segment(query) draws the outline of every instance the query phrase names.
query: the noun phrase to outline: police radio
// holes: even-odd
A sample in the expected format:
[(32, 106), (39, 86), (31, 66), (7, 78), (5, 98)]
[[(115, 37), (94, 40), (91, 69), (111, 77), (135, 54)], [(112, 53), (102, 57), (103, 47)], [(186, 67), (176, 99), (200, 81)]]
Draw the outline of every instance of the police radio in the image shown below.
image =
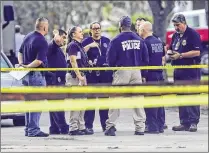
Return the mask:
[(171, 56), (175, 54), (172, 50), (168, 50), (167, 53), (167, 54)]

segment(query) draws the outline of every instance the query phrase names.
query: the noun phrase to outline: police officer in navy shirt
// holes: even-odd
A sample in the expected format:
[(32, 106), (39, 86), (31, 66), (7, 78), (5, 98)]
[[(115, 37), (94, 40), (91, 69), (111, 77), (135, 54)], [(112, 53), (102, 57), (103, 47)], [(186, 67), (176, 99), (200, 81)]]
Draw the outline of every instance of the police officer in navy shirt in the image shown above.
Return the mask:
[[(106, 56), (107, 48), (110, 42), (109, 38), (102, 36), (101, 35), (101, 26), (99, 22), (94, 22), (90, 24), (90, 34), (91, 36), (84, 39), (82, 43), (83, 47), (84, 47), (86, 52), (87, 52), (89, 63), (93, 67), (106, 67), (107, 65), (106, 60)], [(106, 83), (111, 83), (112, 81), (112, 71), (88, 71), (87, 74), (87, 79), (88, 85), (90, 84), (94, 84), (101, 83), (99, 84)], [(87, 129), (92, 132), (92, 135), (94, 133), (93, 128), (93, 123), (95, 116), (95, 110), (87, 110), (84, 117), (85, 121), (85, 125)], [(99, 110), (101, 126), (104, 132), (106, 125), (105, 123), (108, 118), (108, 110)]]
[[(173, 23), (176, 31), (173, 36), (171, 41), (169, 53), (172, 54), (170, 57), (172, 61), (172, 65), (196, 65), (200, 63), (200, 54), (202, 49), (201, 46), (201, 42), (200, 35), (194, 30), (187, 25), (185, 17), (183, 14), (177, 14), (172, 20)], [(185, 106), (183, 107), (179, 107), (179, 111), (180, 125), (178, 126), (174, 126), (172, 129), (175, 131), (185, 131), (196, 132), (197, 130), (197, 124), (199, 123), (200, 115), (200, 106)], [(201, 69), (175, 69), (174, 72), (174, 81), (194, 81), (199, 82), (201, 77), (200, 70)]]
[[(66, 38), (67, 34), (64, 30), (60, 29), (58, 30), (54, 30), (53, 33), (54, 37), (52, 41), (49, 44), (49, 48), (47, 53), (48, 65), (49, 68), (67, 68), (67, 64), (64, 53), (60, 47), (64, 45), (64, 42)], [(49, 129), (49, 133), (52, 134), (68, 134), (69, 130), (69, 125), (67, 125), (65, 117), (65, 112), (63, 111), (59, 111), (61, 112), (50, 112), (50, 123), (51, 125)], [(56, 71), (55, 73), (54, 71), (55, 78), (54, 82), (49, 83), (48, 85), (64, 86), (65, 84), (65, 79), (66, 71)]]
[[(166, 53), (167, 49), (166, 45), (158, 36), (153, 33), (152, 35), (162, 42), (164, 47), (164, 55), (162, 61), (162, 63), (165, 67), (166, 63), (166, 57), (167, 57), (165, 53)], [(137, 32), (138, 35), (139, 33), (139, 29), (140, 25), (147, 21), (147, 19), (143, 18), (137, 18), (135, 25), (135, 28)], [(168, 81), (167, 70), (164, 69), (163, 71), (163, 75), (164, 81)], [(161, 115), (165, 123), (165, 111), (163, 107), (161, 114), (162, 113)], [(146, 71), (142, 70), (142, 76), (143, 78), (147, 77), (143, 75), (146, 75)], [(169, 127), (165, 124), (167, 123), (164, 124), (164, 129), (166, 129)]]
[[(107, 51), (107, 61), (109, 66), (112, 67), (132, 67), (137, 66), (148, 65), (149, 59), (147, 48), (145, 43), (143, 39), (142, 39), (136, 34), (131, 31), (131, 21), (130, 17), (126, 16), (124, 16), (120, 19), (119, 26), (119, 31), (122, 32), (111, 41)], [(142, 82), (141, 71), (139, 70), (118, 70), (114, 72), (112, 85), (132, 84), (141, 84)], [(133, 111), (133, 116), (135, 127), (135, 135), (144, 135), (145, 125), (145, 120), (146, 118), (145, 113), (143, 108), (134, 108)], [(106, 128), (105, 135), (108, 136), (115, 136), (115, 123), (118, 118), (120, 113), (120, 109), (109, 109), (108, 115), (109, 117), (107, 121), (106, 122)]]
[[(147, 46), (149, 55), (149, 66), (162, 66), (162, 59), (165, 54), (163, 47), (163, 43), (157, 38), (153, 36), (152, 24), (150, 22), (146, 21), (140, 25), (139, 30), (139, 34), (144, 40)], [(145, 132), (150, 133), (156, 134), (165, 132), (164, 131), (164, 122), (165, 124), (164, 115), (164, 108), (162, 107), (158, 107), (154, 108), (145, 108), (146, 116), (146, 124), (147, 128)], [(160, 70), (148, 70), (148, 72), (146, 74), (146, 81), (149, 82), (160, 82), (164, 80), (163, 78), (162, 69), (158, 69)]]
[[(88, 67), (88, 58), (81, 43), (83, 39), (83, 33), (82, 29), (78, 26), (74, 26), (76, 27), (72, 27), (68, 32), (68, 45), (66, 51), (68, 56), (69, 62), (68, 60), (69, 67), (75, 68), (79, 68)], [(85, 111), (70, 111), (70, 121), (69, 126), (70, 124), (70, 130), (69, 134), (72, 135), (88, 135), (92, 133), (85, 128), (84, 115)], [(86, 73), (85, 71), (75, 70), (66, 74), (66, 85), (75, 86), (86, 86), (87, 84), (86, 77)]]
[[(21, 66), (28, 68), (41, 68), (45, 67), (47, 63), (47, 59), (46, 54), (48, 50), (48, 44), (44, 36), (47, 35), (48, 31), (48, 21), (46, 18), (42, 17), (36, 20), (35, 27), (35, 31), (32, 32), (26, 35), (20, 48), (18, 55), (18, 61)], [(49, 135), (48, 134), (41, 131), (39, 126), (39, 122), (41, 113), (39, 112), (27, 112), (25, 115), (26, 126), (25, 131), (25, 136), (32, 137), (46, 137)], [(45, 74), (39, 71), (30, 71), (23, 79), (23, 84), (26, 86), (46, 86)]]

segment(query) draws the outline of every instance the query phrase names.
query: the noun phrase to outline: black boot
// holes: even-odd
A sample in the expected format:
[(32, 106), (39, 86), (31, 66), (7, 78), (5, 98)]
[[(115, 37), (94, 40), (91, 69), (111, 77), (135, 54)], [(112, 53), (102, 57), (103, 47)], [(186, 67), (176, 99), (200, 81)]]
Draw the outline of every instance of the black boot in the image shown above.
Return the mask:
[(172, 127), (172, 130), (175, 131), (188, 131), (189, 129), (190, 128), (184, 125), (178, 125), (180, 126), (176, 126)]
[(190, 128), (189, 126), (189, 131), (192, 132), (196, 132), (197, 130), (197, 125), (195, 124), (191, 124)]
[(114, 126), (109, 129), (105, 131), (105, 135), (108, 136), (115, 136), (116, 134), (115, 135), (115, 130)]

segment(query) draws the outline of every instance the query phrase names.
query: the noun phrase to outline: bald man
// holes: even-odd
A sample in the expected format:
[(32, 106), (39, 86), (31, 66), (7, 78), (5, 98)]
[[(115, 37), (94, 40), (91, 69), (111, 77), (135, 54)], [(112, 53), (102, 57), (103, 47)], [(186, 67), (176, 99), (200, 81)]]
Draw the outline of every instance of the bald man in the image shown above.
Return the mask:
[[(18, 61), (21, 66), (28, 68), (39, 68), (44, 67), (47, 63), (47, 59), (46, 54), (48, 50), (48, 44), (44, 36), (47, 35), (48, 31), (48, 21), (46, 18), (42, 17), (36, 20), (35, 27), (35, 31), (32, 32), (26, 35), (20, 48), (18, 54)], [(47, 137), (50, 135), (49, 134), (42, 132), (39, 127), (39, 122), (41, 113), (39, 112), (26, 112), (25, 117), (26, 121), (25, 136), (32, 137)], [(46, 86), (46, 81), (44, 73), (43, 73), (39, 71), (30, 71), (23, 79), (23, 84), (26, 86)]]
[[(152, 25), (150, 22), (146, 21), (140, 25), (138, 30), (139, 34), (144, 40), (146, 44), (148, 49), (149, 59), (149, 66), (162, 66), (162, 58), (164, 55), (163, 43), (159, 39), (154, 36), (153, 35)], [(156, 134), (165, 132), (164, 131), (164, 122), (165, 124), (164, 115), (164, 109), (163, 107), (160, 107), (156, 108), (147, 108), (145, 109), (146, 117), (146, 133), (151, 133)], [(159, 70), (148, 70), (145, 77), (147, 82), (160, 82), (164, 80), (163, 77), (162, 71), (161, 69)]]
[[(149, 20), (145, 19), (146, 18), (137, 18), (135, 25), (136, 30), (138, 35), (139, 35), (139, 31), (138, 31), (141, 24)], [(154, 37), (155, 37), (160, 40), (163, 44), (164, 48), (164, 53), (168, 52), (167, 51), (166, 43), (161, 40), (156, 34), (152, 33)], [(164, 81), (168, 81), (167, 71), (165, 68), (163, 71), (163, 75)], [(166, 53), (163, 58), (163, 62), (162, 60), (164, 67), (166, 64), (166, 60), (167, 58)], [(144, 70), (142, 70), (142, 75), (144, 79), (144, 74), (147, 72)], [(169, 127), (165, 124), (167, 123), (164, 124), (164, 129), (166, 129)], [(164, 113), (164, 123), (165, 121), (165, 111)]]

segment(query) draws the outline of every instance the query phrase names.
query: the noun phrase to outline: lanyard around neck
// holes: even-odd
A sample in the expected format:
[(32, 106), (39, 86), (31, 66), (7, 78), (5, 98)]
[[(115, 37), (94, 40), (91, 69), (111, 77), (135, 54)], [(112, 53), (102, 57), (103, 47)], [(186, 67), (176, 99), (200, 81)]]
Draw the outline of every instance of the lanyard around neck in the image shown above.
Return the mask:
[[(99, 44), (97, 48), (98, 48), (100, 56), (101, 56), (101, 37), (99, 43)], [(98, 44), (93, 38), (92, 36), (92, 40), (96, 43)]]

